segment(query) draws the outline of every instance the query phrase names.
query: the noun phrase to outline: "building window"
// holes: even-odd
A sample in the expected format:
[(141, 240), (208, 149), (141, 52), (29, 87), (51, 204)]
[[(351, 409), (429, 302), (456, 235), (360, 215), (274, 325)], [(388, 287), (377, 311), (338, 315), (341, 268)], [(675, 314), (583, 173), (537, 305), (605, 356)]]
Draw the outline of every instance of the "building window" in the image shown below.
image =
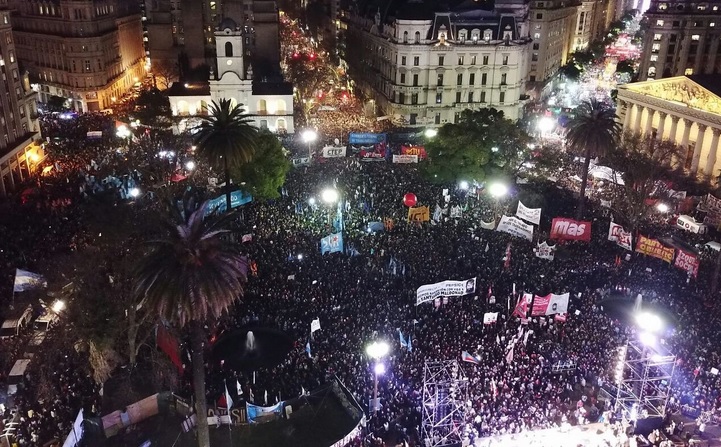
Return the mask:
[(704, 25), (703, 26), (703, 21), (695, 21), (694, 23), (694, 27), (703, 27)]
[(652, 56), (651, 54), (650, 61), (652, 62), (656, 62), (658, 59), (658, 55), (654, 54)]
[(536, 81), (536, 76), (534, 75), (530, 75), (529, 78), (529, 82), (533, 83), (534, 82)]
[(416, 31), (415, 34), (415, 43), (417, 44), (421, 42), (420, 32), (418, 31)]
[(438, 56), (438, 64), (439, 66), (443, 66), (444, 64), (444, 56), (440, 55), (442, 56)]
[(231, 42), (226, 42), (225, 45), (225, 57), (233, 57), (233, 46)]
[(486, 41), (490, 41), (492, 37), (492, 30), (489, 29), (485, 29), (483, 35), (483, 39)]
[(459, 56), (458, 59), (458, 65), (464, 65), (464, 56)]
[(660, 3), (658, 6), (658, 10), (663, 11), (667, 10), (668, 8), (668, 4), (666, 3)]
[(543, 14), (541, 13), (537, 13), (536, 15), (536, 19), (539, 20), (543, 19)]
[(405, 66), (407, 61), (407, 60), (406, 56), (402, 56), (401, 59), (401, 65)]
[(502, 61), (502, 65), (508, 65), (509, 57), (509, 55), (503, 55)]
[(458, 73), (457, 76), (457, 85), (462, 85), (463, 81), (463, 75), (462, 73)]
[(415, 56), (413, 60), (413, 65), (415, 66), (419, 66), (419, 56)]
[(538, 61), (538, 52), (533, 52), (532, 55), (532, 61)]
[(537, 40), (540, 39), (541, 35), (540, 33), (534, 33), (534, 34), (533, 38)]
[(86, 71), (90, 71), (91, 67), (90, 69), (90, 62), (91, 61), (87, 60), (85, 62), (85, 69)]
[(504, 103), (505, 99), (505, 92), (500, 92), (499, 97), (499, 103)]
[(705, 5), (698, 5), (697, 8), (697, 10), (701, 11), (705, 11), (707, 8), (707, 6)]
[(438, 104), (442, 103), (442, 92), (438, 92), (436, 95), (435, 102)]
[(481, 85), (486, 85), (487, 83), (487, 73), (482, 73), (481, 76)]
[(414, 74), (413, 77), (413, 86), (418, 86), (419, 77), (418, 74)]
[(660, 49), (660, 44), (653, 44), (652, 47), (652, 52), (658, 52)]
[(404, 85), (406, 80), (406, 75), (405, 73), (401, 73), (400, 76), (400, 84)]
[(480, 34), (480, 30), (476, 29), (473, 29), (471, 32), (471, 36), (473, 41), (476, 42), (479, 38)]
[(507, 74), (505, 73), (504, 72), (501, 76), (501, 79), (500, 84), (502, 85), (506, 85), (507, 78)]
[(482, 91), (480, 95), (480, 101), (481, 103), (485, 103), (486, 101), (486, 92), (484, 91)]
[(474, 92), (470, 91), (472, 92), (469, 92), (468, 97), (468, 102), (470, 103), (474, 102), (473, 101)]
[(456, 92), (456, 101), (454, 102), (459, 103), (460, 103), (462, 98), (460, 97), (462, 96), (461, 92)]
[(700, 39), (700, 35), (696, 34), (691, 36), (692, 41), (699, 41)]
[(488, 65), (489, 60), (489, 56), (488, 55), (484, 55), (482, 60), (483, 64), (484, 65)]
[(411, 96), (411, 104), (416, 105), (418, 102), (418, 95), (417, 93), (413, 93)]
[(538, 43), (534, 43), (533, 46), (533, 50), (539, 50), (540, 48), (540, 44)]
[(437, 86), (443, 86), (443, 74), (438, 74), (437, 77)]
[(649, 67), (647, 72), (647, 76), (652, 77), (654, 77), (656, 74), (656, 69), (654, 66), (650, 66), (652, 67)]
[(404, 93), (399, 93), (399, 97), (398, 102), (401, 104), (405, 104), (405, 97)]
[(664, 26), (664, 20), (657, 20), (656, 22), (656, 26)]
[(476, 56), (474, 55), (472, 56), (471, 57), (470, 65), (476, 65)]
[(684, 74), (688, 76), (693, 75), (694, 70), (692, 69), (694, 68), (687, 68), (686, 70), (685, 68)]
[(654, 34), (653, 39), (655, 41), (660, 41), (662, 39), (662, 35), (660, 34)]
[(709, 25), (709, 27), (715, 27), (715, 22), (710, 22)]
[(403, 36), (403, 43), (408, 43), (408, 31), (404, 31)]
[(467, 30), (464, 29), (459, 31), (459, 41), (462, 43), (466, 40), (467, 36)]
[(469, 76), (469, 85), (474, 85), (475, 81), (475, 73), (470, 73)]

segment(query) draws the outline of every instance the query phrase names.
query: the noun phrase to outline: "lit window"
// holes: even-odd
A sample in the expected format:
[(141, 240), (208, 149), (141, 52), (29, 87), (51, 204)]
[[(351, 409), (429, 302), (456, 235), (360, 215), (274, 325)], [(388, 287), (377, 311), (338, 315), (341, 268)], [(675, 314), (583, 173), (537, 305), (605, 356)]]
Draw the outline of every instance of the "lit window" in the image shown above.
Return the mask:
[(652, 47), (652, 52), (658, 52), (660, 49), (660, 44), (653, 44)]
[(699, 35), (695, 34), (697, 35), (692, 35), (691, 37), (693, 41), (699, 41), (700, 39), (700, 35)]
[(710, 22), (709, 25), (711, 27), (715, 27), (715, 22)]
[(693, 68), (687, 68), (686, 70), (685, 68), (684, 74), (687, 75), (693, 75)]
[(656, 54), (652, 55), (651, 54), (650, 61), (652, 62), (656, 62), (658, 59), (658, 55), (654, 55)]
[(541, 37), (540, 33), (534, 33), (534, 39), (540, 39), (540, 35)]
[(656, 68), (652, 66), (653, 67), (649, 67), (648, 70), (647, 74), (650, 78), (651, 77), (655, 76), (656, 72)]
[(662, 35), (660, 34), (654, 34), (653, 39), (655, 41), (660, 41), (662, 39)]
[(705, 5), (698, 5), (696, 10), (703, 11), (707, 9), (707, 6)]
[(664, 26), (664, 20), (657, 20), (656, 23), (657, 26)]
[(658, 10), (665, 11), (663, 10), (667, 10), (668, 6), (666, 3), (660, 3), (658, 6)]

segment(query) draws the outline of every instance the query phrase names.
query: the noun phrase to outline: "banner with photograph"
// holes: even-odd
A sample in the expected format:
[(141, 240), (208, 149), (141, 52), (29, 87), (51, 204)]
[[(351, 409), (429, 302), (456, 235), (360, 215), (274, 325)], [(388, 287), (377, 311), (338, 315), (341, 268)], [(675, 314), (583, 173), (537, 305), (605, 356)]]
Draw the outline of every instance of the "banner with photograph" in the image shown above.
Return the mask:
[(433, 300), (440, 297), (453, 297), (466, 295), (475, 293), (476, 287), (476, 278), (472, 278), (464, 281), (449, 280), (433, 284), (423, 285), (417, 289), (417, 305)]
[(538, 316), (551, 315), (561, 313), (567, 313), (570, 294), (568, 293), (559, 295), (555, 294), (551, 294), (544, 296), (535, 296), (534, 298), (531, 315), (534, 316)]
[(393, 163), (404, 164), (418, 163), (419, 160), (417, 155), (407, 155), (403, 154), (399, 155), (394, 154), (392, 160)]
[(541, 214), (542, 208), (527, 208), (519, 199), (516, 215), (517, 216), (526, 221), (539, 225), (540, 221)]
[(534, 228), (532, 224), (528, 224), (517, 218), (503, 215), (495, 231), (505, 232), (514, 236), (517, 237), (526, 239), (530, 241), (533, 239), (533, 234)]
[(640, 234), (635, 251), (646, 255), (658, 258), (666, 262), (671, 263), (673, 260), (675, 252), (675, 248), (664, 246), (660, 241), (646, 237)]
[(699, 259), (697, 255), (678, 249), (676, 253), (676, 257), (674, 265), (690, 274), (695, 278), (697, 277), (698, 273), (699, 263)]
[(550, 236), (551, 239), (572, 240), (580, 240), (588, 242), (591, 238), (591, 222), (587, 221), (578, 221), (568, 218), (557, 217), (552, 220)]
[(538, 244), (536, 249), (534, 250), (536, 257), (543, 259), (550, 260), (554, 260), (555, 254), (556, 246), (549, 246), (547, 242), (544, 241), (541, 245), (541, 243)]
[(608, 236), (608, 240), (614, 242), (619, 246), (623, 248), (628, 250), (633, 251), (632, 240), (632, 232), (626, 232), (622, 226), (617, 224), (613, 222), (610, 222), (609, 232)]
[(335, 233), (320, 239), (320, 246), (321, 254), (331, 253), (338, 252), (343, 252), (343, 238), (342, 233)]
[(249, 423), (259, 423), (271, 421), (281, 417), (283, 412), (284, 402), (280, 402), (273, 406), (265, 407), (251, 404), (246, 402), (247, 419)]

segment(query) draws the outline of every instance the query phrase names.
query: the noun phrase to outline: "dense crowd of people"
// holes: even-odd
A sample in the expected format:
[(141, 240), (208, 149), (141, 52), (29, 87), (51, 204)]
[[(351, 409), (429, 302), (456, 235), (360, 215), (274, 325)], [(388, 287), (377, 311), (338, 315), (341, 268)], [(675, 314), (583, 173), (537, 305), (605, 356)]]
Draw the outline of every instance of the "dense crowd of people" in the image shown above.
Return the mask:
[[(297, 168), (290, 172), (279, 200), (247, 204), (233, 230), (254, 236), (242, 245), (257, 266), (257, 275), (250, 275), (246, 293), (219, 327), (226, 331), (252, 321), (284, 330), (297, 342), (288, 359), (275, 368), (258, 370), (254, 376), (210, 365), (207, 400), (214, 403), (223, 395), (226, 383), (241, 382), (242, 396), (230, 387), (236, 406), (248, 399), (259, 405), (270, 405), (312, 389), (338, 375), (370, 417), (362, 443), (372, 445), (404, 441), (422, 446), (420, 433), (424, 363), (433, 360), (461, 360), (461, 351), (472, 353), (477, 361), (459, 363), (468, 380), (464, 434), (469, 439), (603, 420), (611, 402), (601, 390), (614, 380), (618, 348), (636, 334), (632, 324), (612, 317), (603, 307), (604, 299), (619, 292), (664, 307), (675, 319), (663, 336), (664, 342), (677, 357), (670, 408), (713, 418), (721, 405), (718, 349), (719, 311), (706, 304), (707, 281), (714, 266), (704, 262), (697, 281), (661, 261), (625, 251), (607, 240), (609, 212), (593, 206), (586, 217), (593, 222), (593, 241), (560, 244), (553, 262), (534, 256), (535, 243), (483, 228), (480, 223), (492, 220), (497, 207), (484, 190), (456, 189), (454, 185), (433, 185), (421, 178), (415, 167), (382, 162), (365, 163), (349, 157)], [(2, 255), (4, 285), (12, 284), (12, 272), (18, 265), (43, 273), (46, 258), (95, 244), (95, 238), (83, 225), (83, 220), (96, 205), (83, 194), (88, 174), (97, 178), (133, 176), (143, 189), (166, 181), (180, 162), (157, 161), (157, 152), (177, 142), (138, 139), (125, 148), (113, 137), (87, 142), (83, 132), (97, 124), (54, 120), (48, 123), (51, 139), (48, 164), (55, 167), (50, 177), (41, 179), (36, 194), (13, 215), (26, 221), (2, 220), (7, 236)], [(16, 444), (33, 447), (66, 435), (80, 407), (89, 415), (99, 413), (99, 385), (91, 381), (85, 354), (75, 352), (69, 343), (67, 362), (57, 367), (57, 398), (52, 402), (34, 402), (35, 369), (29, 368), (24, 387), (7, 407), (6, 421), (15, 413), (21, 422)], [(547, 182), (518, 186), (501, 202), (503, 212), (513, 214), (517, 198), (542, 196), (543, 218), (536, 230), (538, 241), (546, 240), (551, 218), (572, 215), (575, 203), (570, 194)], [(519, 293), (572, 293), (566, 322), (549, 317), (530, 318), (526, 325), (512, 314)], [(416, 290), (422, 284), (477, 277), (476, 293), (415, 306)], [(412, 191), (421, 205), (446, 206), (443, 188), (450, 188), (448, 207), (461, 207), (463, 216), (452, 219), (448, 213), (421, 224), (407, 222), (402, 196)], [(380, 409), (375, 413), (368, 406), (374, 390), (373, 362), (364, 354), (367, 343), (382, 339), (392, 344), (384, 375), (379, 378)], [(321, 255), (318, 240), (332, 233), (339, 207), (342, 211), (345, 252)], [(340, 206), (324, 204), (320, 196), (327, 187), (338, 190)], [(497, 323), (483, 325), (484, 313), (499, 312)], [(101, 200), (122, 201), (122, 194), (112, 191), (101, 195)], [(369, 222), (386, 222), (384, 231), (368, 232)], [(322, 328), (310, 335), (310, 322), (319, 318)], [(175, 392), (190, 397), (189, 380)], [(681, 232), (670, 227), (656, 226), (656, 233)], [(47, 234), (37, 234), (38, 222), (48, 226)], [(48, 197), (70, 200), (56, 207)], [(400, 344), (399, 331), (411, 346)], [(572, 365), (558, 372), (554, 364)], [(105, 117), (86, 118), (108, 124)], [(510, 360), (507, 348), (515, 346)]]

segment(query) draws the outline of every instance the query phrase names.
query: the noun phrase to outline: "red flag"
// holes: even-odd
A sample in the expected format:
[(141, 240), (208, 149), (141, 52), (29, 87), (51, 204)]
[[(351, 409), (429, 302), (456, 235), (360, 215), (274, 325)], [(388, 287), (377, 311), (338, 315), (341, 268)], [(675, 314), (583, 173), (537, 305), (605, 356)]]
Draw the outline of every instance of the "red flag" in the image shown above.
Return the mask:
[(511, 257), (511, 243), (509, 242), (506, 249), (505, 259), (504, 268), (507, 269), (510, 267)]
[(183, 367), (180, 354), (180, 344), (177, 338), (168, 331), (162, 323), (158, 323), (156, 327), (156, 344), (162, 351), (166, 353), (171, 361), (178, 369), (182, 375)]
[(528, 308), (529, 302), (533, 296), (530, 294), (520, 294), (519, 298), (515, 308), (511, 316), (517, 316), (521, 318), (521, 319), (525, 319), (527, 315)]

